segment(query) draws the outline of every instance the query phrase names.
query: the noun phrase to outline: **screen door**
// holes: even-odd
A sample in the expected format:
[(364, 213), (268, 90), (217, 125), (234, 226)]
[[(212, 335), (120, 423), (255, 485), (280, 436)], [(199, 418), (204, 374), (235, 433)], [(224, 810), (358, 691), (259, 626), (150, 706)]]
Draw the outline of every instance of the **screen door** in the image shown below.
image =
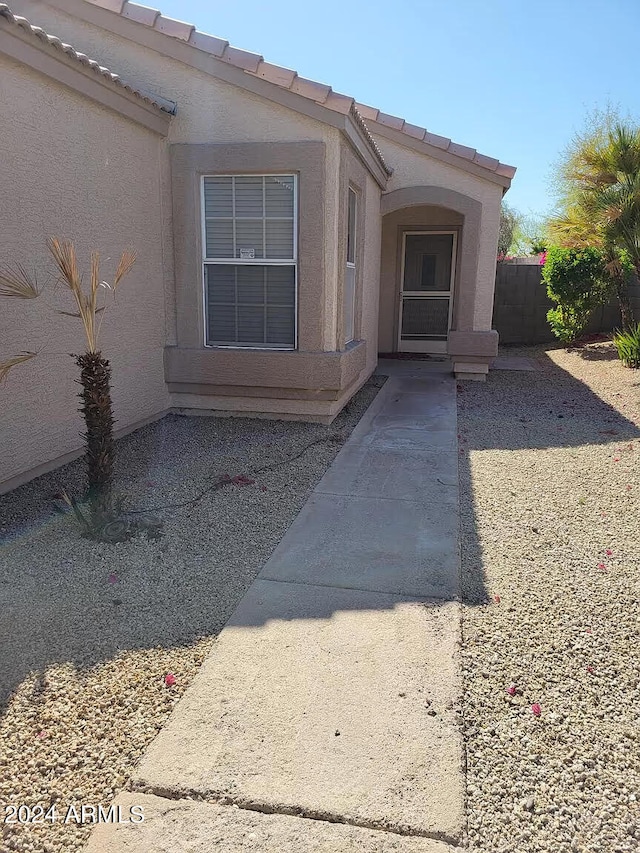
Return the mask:
[(408, 232), (404, 234), (398, 351), (405, 352), (446, 353), (448, 333), (450, 328), (455, 260), (455, 233), (430, 233)]

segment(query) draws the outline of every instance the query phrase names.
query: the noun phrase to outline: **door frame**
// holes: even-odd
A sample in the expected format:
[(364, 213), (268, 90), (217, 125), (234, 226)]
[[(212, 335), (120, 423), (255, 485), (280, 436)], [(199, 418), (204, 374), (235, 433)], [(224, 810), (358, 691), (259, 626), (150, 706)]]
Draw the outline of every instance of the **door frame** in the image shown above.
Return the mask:
[[(401, 257), (399, 291), (398, 323), (397, 327), (396, 344), (398, 352), (408, 352), (442, 354), (446, 354), (447, 350), (448, 338), (452, 323), (454, 295), (454, 288), (456, 275), (458, 231), (453, 229), (421, 229), (413, 230), (402, 231)], [(409, 291), (405, 293), (427, 299), (435, 297), (449, 296), (449, 308), (447, 326), (447, 340), (443, 341), (416, 340), (403, 342), (401, 337), (403, 306), (403, 297), (405, 292), (403, 288), (406, 258), (406, 236), (419, 236), (442, 235), (452, 235), (451, 275), (449, 291), (429, 291), (427, 296), (423, 291)]]

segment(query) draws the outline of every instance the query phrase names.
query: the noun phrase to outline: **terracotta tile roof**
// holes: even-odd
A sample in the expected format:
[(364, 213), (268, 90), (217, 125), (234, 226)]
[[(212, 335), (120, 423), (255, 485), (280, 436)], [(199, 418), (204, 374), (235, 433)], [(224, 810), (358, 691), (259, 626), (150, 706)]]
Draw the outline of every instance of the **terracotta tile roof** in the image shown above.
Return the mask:
[(30, 23), (26, 18), (14, 14), (6, 4), (0, 2), (0, 21), (4, 20), (21, 29), (31, 37), (41, 42), (59, 50), (82, 65), (89, 68), (114, 85), (123, 89), (139, 98), (148, 104), (165, 113), (174, 114), (176, 109), (175, 103), (166, 99), (146, 93), (123, 80), (120, 76), (72, 47), (57, 37), (47, 33), (41, 28)]
[(451, 139), (431, 133), (424, 128), (407, 123), (401, 118), (385, 114), (374, 108), (356, 102), (356, 107), (368, 121), (389, 127), (426, 144), (433, 146), (498, 174), (511, 180), (516, 173), (516, 167), (504, 164), (494, 158), (489, 157), (478, 152), (474, 149), (455, 143)]
[(479, 153), (474, 149), (458, 144), (447, 138), (430, 133), (424, 128), (407, 123), (404, 119), (383, 113), (376, 108), (357, 103), (353, 98), (333, 91), (331, 87), (325, 84), (299, 77), (295, 71), (265, 62), (262, 56), (233, 47), (225, 40), (197, 31), (193, 25), (165, 17), (158, 11), (124, 0), (85, 0), (94, 5), (139, 22), (157, 31), (181, 40), (224, 61), (241, 69), (252, 76), (258, 77), (309, 99), (327, 108), (343, 114), (350, 114), (362, 129), (387, 174), (392, 174), (371, 134), (376, 124), (395, 130), (411, 139), (447, 152), (460, 160), (462, 169), (465, 161), (509, 180), (515, 175), (516, 168)]

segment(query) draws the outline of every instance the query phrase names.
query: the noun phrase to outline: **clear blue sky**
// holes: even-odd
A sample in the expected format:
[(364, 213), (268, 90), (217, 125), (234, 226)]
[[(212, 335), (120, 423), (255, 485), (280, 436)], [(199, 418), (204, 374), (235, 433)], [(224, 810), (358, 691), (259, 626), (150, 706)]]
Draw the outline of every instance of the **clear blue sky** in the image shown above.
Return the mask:
[(300, 75), (329, 84), (336, 90), (518, 167), (507, 201), (524, 215), (544, 215), (554, 202), (548, 185), (551, 167), (575, 131), (581, 129), (586, 113), (609, 102), (640, 119), (640, 0), (385, 0), (317, 0), (313, 4), (302, 0), (144, 0), (170, 16), (195, 24), (198, 29), (225, 38), (233, 45), (262, 54), (267, 61), (295, 69)]

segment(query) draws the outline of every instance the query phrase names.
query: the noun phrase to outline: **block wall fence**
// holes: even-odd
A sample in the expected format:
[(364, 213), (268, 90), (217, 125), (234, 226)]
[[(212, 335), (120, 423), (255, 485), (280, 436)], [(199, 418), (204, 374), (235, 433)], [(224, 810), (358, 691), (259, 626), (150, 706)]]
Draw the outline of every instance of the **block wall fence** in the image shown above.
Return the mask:
[[(538, 258), (522, 258), (511, 261), (497, 263), (493, 318), (493, 328), (498, 331), (501, 344), (528, 344), (554, 342), (555, 338), (546, 319), (547, 311), (554, 305), (547, 296)], [(586, 333), (609, 332), (620, 326), (620, 314), (616, 301), (596, 308)], [(632, 303), (636, 320), (640, 320), (640, 284), (635, 279), (631, 286)]]

